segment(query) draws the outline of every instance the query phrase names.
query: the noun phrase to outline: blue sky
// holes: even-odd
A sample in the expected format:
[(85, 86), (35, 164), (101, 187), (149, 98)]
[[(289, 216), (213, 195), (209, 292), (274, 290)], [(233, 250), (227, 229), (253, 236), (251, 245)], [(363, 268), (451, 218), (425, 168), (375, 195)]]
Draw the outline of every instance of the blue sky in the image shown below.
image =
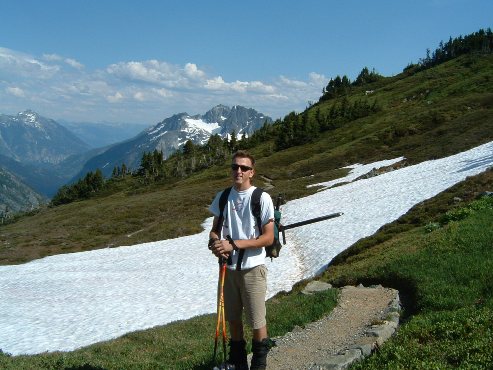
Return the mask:
[(164, 1), (92, 0), (1, 0), (0, 8), (0, 114), (13, 114), (26, 109), (32, 109), (49, 118), (82, 121), (133, 122), (151, 125), (178, 112), (203, 113), (218, 104), (247, 106), (276, 118), (282, 117), (292, 111), (302, 111), (310, 101), (316, 101), (330, 78), (345, 74), (353, 80), (365, 65), (386, 76), (397, 74), (408, 64), (425, 56), (427, 47), (434, 51), (440, 41), (492, 27), (493, 0), (422, 0), (408, 1), (386, 0), (362, 1), (298, 0), (200, 1), (174, 0)]

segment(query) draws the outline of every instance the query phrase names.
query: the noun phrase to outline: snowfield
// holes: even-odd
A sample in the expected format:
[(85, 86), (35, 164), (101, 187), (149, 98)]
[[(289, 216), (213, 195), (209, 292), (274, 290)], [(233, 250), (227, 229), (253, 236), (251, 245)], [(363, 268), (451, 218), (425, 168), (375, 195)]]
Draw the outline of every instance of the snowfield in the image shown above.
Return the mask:
[[(203, 222), (204, 231), (199, 234), (157, 242), (48, 257), (20, 265), (0, 266), (0, 350), (13, 354), (33, 354), (49, 351), (68, 351), (97, 342), (111, 339), (132, 331), (139, 330), (216, 311), (217, 261), (206, 247), (212, 217)], [(279, 259), (265, 261), (269, 271), (268, 297), (282, 290), (290, 290), (296, 282), (313, 276), (322, 270), (333, 257), (363, 237), (371, 235), (384, 224), (394, 221), (416, 204), (432, 197), (468, 177), (485, 171), (493, 165), (493, 141), (465, 152), (442, 159), (425, 162), (366, 179), (350, 182), (373, 169), (403, 160), (398, 158), (367, 165), (353, 165), (348, 177), (317, 185), (323, 188), (314, 195), (291, 201), (282, 207), (283, 223), (287, 224), (335, 212), (344, 212), (341, 217), (286, 231), (287, 243), (283, 248)], [(330, 188), (338, 183), (346, 184)]]

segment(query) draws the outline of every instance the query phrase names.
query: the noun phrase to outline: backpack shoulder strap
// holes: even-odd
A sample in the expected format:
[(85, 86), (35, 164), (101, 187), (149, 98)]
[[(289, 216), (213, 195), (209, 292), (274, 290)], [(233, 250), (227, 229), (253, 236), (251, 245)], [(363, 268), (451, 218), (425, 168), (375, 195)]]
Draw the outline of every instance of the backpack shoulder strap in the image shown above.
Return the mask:
[[(229, 195), (231, 191), (232, 187), (231, 187), (224, 189), (220, 196), (219, 201), (219, 209), (220, 213), (219, 214), (218, 219), (215, 230), (214, 230), (219, 238), (221, 238), (221, 233), (224, 220), (224, 212), (228, 199)], [(230, 265), (232, 264), (232, 258), (230, 254), (227, 261), (227, 264)]]
[(224, 219), (224, 210), (227, 203), (228, 198), (231, 191), (231, 187), (224, 189), (220, 196), (219, 201), (219, 210), (220, 212), (218, 217), (218, 221), (216, 225), (216, 229), (214, 230), (219, 237), (220, 237), (220, 233), (222, 228), (222, 226)]
[(261, 214), (261, 202), (260, 202), (263, 191), (264, 193), (263, 189), (257, 187), (253, 192), (251, 200), (251, 207), (252, 213), (256, 220), (259, 230), (260, 235), (262, 235)]

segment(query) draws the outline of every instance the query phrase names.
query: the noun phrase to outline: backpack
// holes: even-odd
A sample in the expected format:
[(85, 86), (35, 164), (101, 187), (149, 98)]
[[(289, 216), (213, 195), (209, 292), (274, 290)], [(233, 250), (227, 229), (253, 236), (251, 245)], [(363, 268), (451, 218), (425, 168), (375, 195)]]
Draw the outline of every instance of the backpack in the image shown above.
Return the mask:
[[(281, 212), (280, 213), (281, 196), (279, 195), (277, 199), (276, 206), (274, 212), (274, 240), (272, 244), (268, 246), (265, 246), (266, 252), (266, 256), (271, 258), (271, 260), (278, 257), (282, 246), (279, 239), (280, 228)], [(261, 205), (260, 201), (263, 189), (257, 187), (253, 192), (251, 200), (251, 210), (254, 217), (259, 228), (260, 235), (262, 234), (261, 221)], [(218, 232), (222, 226), (224, 217), (223, 212), (227, 202), (231, 189), (231, 187), (224, 189), (220, 197), (219, 204), (220, 214), (218, 218), (217, 229)], [(237, 270), (240, 265), (244, 254), (244, 250), (240, 250), (238, 259)]]

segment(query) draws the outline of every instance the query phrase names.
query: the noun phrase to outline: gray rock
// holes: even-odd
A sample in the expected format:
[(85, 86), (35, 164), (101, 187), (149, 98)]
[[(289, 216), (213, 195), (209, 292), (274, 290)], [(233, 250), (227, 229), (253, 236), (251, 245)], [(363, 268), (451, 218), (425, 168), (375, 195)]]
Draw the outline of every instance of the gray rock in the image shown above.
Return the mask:
[(310, 295), (316, 292), (325, 291), (332, 288), (331, 284), (320, 281), (312, 281), (307, 284), (305, 288), (303, 289), (302, 294), (309, 295)]
[(341, 369), (345, 369), (354, 362), (362, 358), (362, 354), (361, 350), (357, 349), (347, 349), (344, 353), (334, 356), (330, 357), (326, 363), (318, 365), (323, 369), (337, 370)]
[(374, 327), (373, 327), (369, 330), (368, 330), (367, 334), (371, 336), (377, 337), (377, 343), (379, 346), (381, 345), (393, 335), (396, 330), (397, 329), (393, 326), (395, 325), (383, 324), (385, 325), (381, 325)]
[(376, 342), (370, 342), (368, 343), (364, 343), (356, 344), (350, 347), (350, 349), (355, 349), (360, 350), (362, 354), (364, 357), (368, 356), (372, 353), (376, 346)]

